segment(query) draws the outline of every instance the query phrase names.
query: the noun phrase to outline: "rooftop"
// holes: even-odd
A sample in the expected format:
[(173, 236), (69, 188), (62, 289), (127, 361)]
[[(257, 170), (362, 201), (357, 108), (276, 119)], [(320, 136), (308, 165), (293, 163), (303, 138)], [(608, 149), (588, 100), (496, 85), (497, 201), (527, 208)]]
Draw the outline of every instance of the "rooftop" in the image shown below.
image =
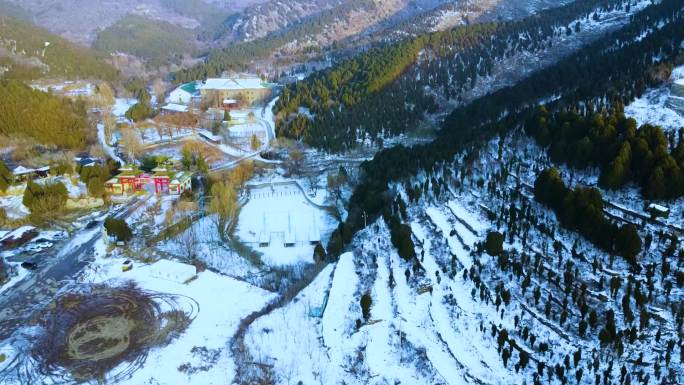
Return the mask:
[(190, 82), (192, 83), (187, 83), (180, 86), (179, 88), (184, 91), (190, 94), (195, 94), (199, 91), (197, 82)]
[(171, 111), (176, 112), (188, 112), (188, 108), (187, 106), (173, 103), (170, 103), (162, 107), (163, 110)]
[(205, 84), (200, 87), (200, 89), (209, 90), (236, 90), (259, 89), (263, 89), (267, 88), (261, 79), (257, 77), (251, 78), (210, 78), (206, 80)]

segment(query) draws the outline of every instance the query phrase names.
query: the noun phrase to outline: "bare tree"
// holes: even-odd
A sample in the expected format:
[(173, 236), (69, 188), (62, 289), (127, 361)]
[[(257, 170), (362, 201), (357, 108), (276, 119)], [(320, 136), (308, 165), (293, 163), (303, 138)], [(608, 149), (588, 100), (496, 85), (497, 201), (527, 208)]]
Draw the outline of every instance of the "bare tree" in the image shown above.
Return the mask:
[(126, 150), (131, 160), (135, 160), (142, 150), (142, 143), (138, 134), (129, 126), (121, 129), (122, 137), (121, 141)]
[[(192, 261), (196, 258), (197, 254), (198, 244), (198, 237), (195, 228), (192, 224), (180, 237), (180, 242), (182, 250), (183, 250), (188, 261)], [(190, 216), (187, 216), (185, 220), (191, 220)]]
[(295, 175), (300, 173), (304, 160), (304, 154), (298, 149), (294, 148), (289, 151), (289, 156), (286, 162), (286, 166), (289, 173)]
[(116, 119), (114, 115), (107, 109), (102, 111), (102, 116), (104, 128), (104, 133), (105, 137), (104, 139), (107, 144), (111, 143), (111, 139), (112, 135), (116, 128)]
[(164, 83), (161, 79), (157, 78), (153, 83), (153, 92), (154, 92), (157, 99), (157, 103), (161, 105), (165, 102), (165, 99), (166, 87)]

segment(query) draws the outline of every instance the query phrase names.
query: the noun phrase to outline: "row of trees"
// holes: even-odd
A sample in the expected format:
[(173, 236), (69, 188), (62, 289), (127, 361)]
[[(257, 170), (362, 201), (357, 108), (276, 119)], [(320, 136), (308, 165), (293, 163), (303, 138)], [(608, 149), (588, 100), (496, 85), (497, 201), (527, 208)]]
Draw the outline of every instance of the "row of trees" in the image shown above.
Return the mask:
[(119, 166), (115, 161), (109, 160), (106, 164), (80, 168), (79, 173), (79, 177), (82, 182), (85, 183), (89, 194), (93, 197), (102, 197), (106, 194), (105, 187), (105, 182), (117, 173)]
[(622, 256), (633, 265), (636, 265), (636, 257), (642, 247), (642, 242), (635, 225), (629, 224), (619, 226), (607, 219), (603, 212), (603, 200), (599, 190), (580, 186), (570, 189), (564, 183), (558, 170), (553, 168), (542, 171), (535, 182), (534, 188), (535, 200), (553, 209), (562, 225), (566, 227), (577, 231), (599, 247), (609, 252), (614, 252)]
[(591, 107), (582, 114), (574, 110), (562, 110), (552, 115), (545, 107), (539, 107), (525, 125), (527, 132), (535, 137), (540, 145), (547, 147), (553, 161), (567, 163), (575, 167), (598, 166), (601, 171), (600, 184), (610, 189), (618, 189), (630, 182), (638, 183), (647, 199), (666, 199), (677, 198), (684, 195), (684, 128), (680, 129), (677, 141), (673, 130), (669, 136), (659, 127), (646, 124), (637, 129), (635, 120), (626, 118), (622, 112), (619, 104), (609, 112), (605, 110), (598, 112), (593, 111)]

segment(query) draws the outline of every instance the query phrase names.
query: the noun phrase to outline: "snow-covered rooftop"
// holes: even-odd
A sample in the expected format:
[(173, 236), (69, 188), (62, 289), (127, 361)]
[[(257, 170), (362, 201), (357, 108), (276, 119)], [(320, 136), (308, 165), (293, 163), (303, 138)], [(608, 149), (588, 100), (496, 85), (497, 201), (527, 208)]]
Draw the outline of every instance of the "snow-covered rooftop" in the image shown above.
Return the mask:
[(200, 129), (199, 131), (200, 135), (210, 140), (219, 142), (223, 139), (222, 138), (220, 135), (216, 135), (211, 132), (211, 131), (204, 129)]
[(170, 103), (162, 107), (163, 110), (175, 112), (188, 112), (188, 107), (184, 105), (174, 103)]
[(199, 88), (206, 90), (237, 90), (260, 89), (266, 88), (260, 78), (256, 77), (252, 78), (210, 78)]
[(655, 210), (661, 212), (669, 212), (669, 210), (667, 207), (657, 204), (650, 204), (648, 208), (651, 210)]
[(20, 227), (5, 235), (1, 240), (14, 240), (19, 239), (23, 237), (25, 233), (36, 230), (36, 228), (32, 226), (25, 225), (25, 226)]

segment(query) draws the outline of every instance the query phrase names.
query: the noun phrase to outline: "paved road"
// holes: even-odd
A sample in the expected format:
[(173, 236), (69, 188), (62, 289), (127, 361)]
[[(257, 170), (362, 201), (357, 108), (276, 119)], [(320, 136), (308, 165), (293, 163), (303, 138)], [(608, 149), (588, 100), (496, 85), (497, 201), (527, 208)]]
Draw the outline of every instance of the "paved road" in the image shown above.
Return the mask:
[[(7, 339), (18, 329), (28, 324), (38, 313), (43, 305), (51, 299), (58, 290), (74, 280), (78, 275), (93, 259), (93, 247), (102, 235), (100, 227), (91, 229), (81, 230), (73, 234), (70, 239), (56, 255), (45, 262), (38, 271), (30, 273), (26, 278), (0, 295), (0, 341)], [(111, 210), (109, 214), (121, 218), (125, 218), (142, 205), (148, 199), (145, 197), (137, 197), (128, 204)]]

